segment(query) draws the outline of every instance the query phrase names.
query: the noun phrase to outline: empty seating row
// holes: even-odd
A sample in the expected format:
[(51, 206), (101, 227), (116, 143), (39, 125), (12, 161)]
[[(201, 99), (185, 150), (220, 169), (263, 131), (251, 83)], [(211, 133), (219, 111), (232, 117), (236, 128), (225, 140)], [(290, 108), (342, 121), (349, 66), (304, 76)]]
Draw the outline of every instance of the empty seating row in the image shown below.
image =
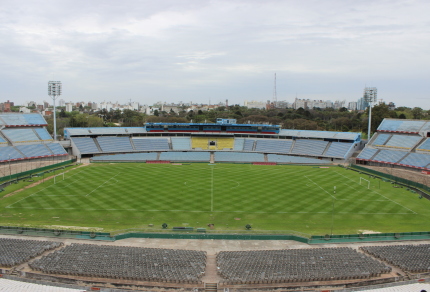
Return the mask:
[(191, 147), (194, 149), (201, 150), (205, 150), (209, 149), (209, 138), (205, 137), (192, 137), (191, 140)]
[(336, 142), (331, 142), (328, 149), (324, 155), (325, 156), (334, 157), (345, 158), (345, 156), (346, 156), (353, 145), (352, 143)]
[(2, 131), (5, 136), (10, 140), (13, 142), (18, 142), (16, 143), (23, 142), (31, 142), (40, 141), (39, 137), (36, 134), (31, 128), (23, 128), (15, 129), (11, 128), (13, 129), (3, 129)]
[(254, 146), (255, 140), (251, 139), (246, 139), (244, 140), (243, 151), (254, 151)]
[(331, 161), (327, 160), (320, 160), (320, 159), (304, 157), (287, 155), (267, 154), (268, 163), (269, 162), (285, 163), (306, 164), (322, 164), (331, 163)]
[(129, 137), (117, 137), (105, 136), (101, 136), (96, 138), (99, 145), (103, 152), (132, 152), (133, 150)]
[(63, 243), (50, 241), (28, 240), (15, 239), (5, 238), (0, 238), (0, 266), (9, 267), (15, 266), (23, 263), (29, 261), (29, 260), (38, 256), (44, 252), (58, 247), (64, 244)]
[(99, 153), (101, 152), (95, 143), (94, 139), (89, 137), (76, 137), (71, 139), (72, 143), (76, 144), (75, 145), (78, 149), (81, 154)]
[(418, 167), (425, 167), (430, 168), (429, 166), (430, 162), (430, 156), (429, 154), (409, 153), (409, 154), (398, 163), (403, 164)]
[(28, 264), (34, 270), (46, 273), (72, 275), (77, 276), (110, 278), (117, 279), (151, 281), (164, 282), (199, 283), (205, 272), (206, 262), (206, 253), (200, 251), (130, 247), (84, 244), (74, 244), (74, 243), (34, 261)]
[(402, 151), (385, 150), (381, 150), (376, 156), (374, 156), (372, 160), (381, 161), (387, 162), (396, 163), (408, 154), (408, 152)]
[(214, 157), (215, 162), (265, 162), (264, 158), (264, 154), (258, 153), (253, 153), (233, 152), (215, 152)]
[(375, 134), (377, 135), (375, 139), (373, 141), (372, 145), (378, 146), (385, 145), (386, 142), (391, 138), (392, 134), (380, 133)]
[(345, 247), (337, 248), (298, 249), (280, 250), (240, 251), (224, 251), (217, 254), (217, 259), (218, 272), (226, 284), (261, 283), (299, 282), (312, 281), (327, 281), (351, 279), (359, 279), (379, 276), (390, 272), (391, 268), (351, 248)]
[(379, 131), (403, 132), (406, 132), (417, 133), (424, 130), (429, 129), (430, 125), (430, 123), (426, 121), (422, 120), (410, 120), (388, 119), (384, 119), (377, 129)]
[(167, 138), (132, 138), (133, 143), (136, 151), (151, 151), (158, 150), (162, 151), (163, 150), (168, 150), (170, 149), (169, 142)]
[(45, 144), (35, 144), (12, 146), (0, 147), (0, 161), (4, 161), (18, 159), (30, 158), (44, 156), (62, 155), (66, 155), (67, 153), (61, 145), (57, 143), (49, 143)]
[(91, 159), (94, 161), (139, 161), (156, 160), (158, 155), (155, 151), (150, 153), (132, 153), (122, 154), (108, 155), (96, 156)]
[(1, 278), (0, 281), (0, 292), (82, 292), (86, 290), (80, 289), (69, 288), (53, 286), (25, 282), (13, 280)]
[(363, 149), (357, 157), (357, 158), (362, 159), (371, 160), (374, 156), (379, 150), (380, 149), (367, 148), (367, 147)]
[(295, 143), (291, 152), (291, 153), (296, 154), (311, 155), (318, 156), (322, 156), (322, 155), (326, 148), (329, 142), (321, 140), (300, 139), (296, 139)]
[(289, 153), (291, 148), (292, 142), (294, 141), (290, 140), (287, 140), (263, 139), (261, 140), (256, 140), (257, 142), (256, 141), (255, 151), (259, 152), (272, 153)]
[(244, 145), (245, 139), (241, 138), (235, 138), (234, 146), (233, 150), (236, 151), (243, 151), (244, 147)]
[(171, 138), (172, 148), (174, 150), (191, 150), (191, 139), (188, 137), (173, 137)]
[(388, 141), (385, 145), (387, 147), (401, 148), (406, 149), (410, 149), (416, 145), (417, 143), (421, 141), (422, 137), (420, 136), (416, 136), (404, 135), (394, 134)]
[(427, 138), (423, 143), (418, 146), (416, 150), (419, 151), (430, 151), (430, 138)]
[(209, 162), (210, 158), (210, 153), (208, 152), (161, 152), (160, 155), (159, 160), (174, 161), (205, 161)]
[(30, 157), (45, 156), (49, 156), (53, 154), (44, 144), (31, 144), (29, 145), (20, 145), (16, 146), (16, 150), (17, 149), (22, 153), (23, 153), (25, 157)]
[(370, 246), (360, 247), (360, 249), (369, 254), (373, 256), (389, 263), (400, 268), (405, 271), (415, 273), (426, 272), (430, 271), (430, 244), (421, 244), (419, 245), (402, 245), (380, 246)]
[(39, 114), (35, 113), (26, 114), (18, 113), (3, 113), (0, 115), (0, 119), (2, 122), (2, 124), (10, 126), (19, 126), (38, 125), (36, 126), (43, 125), (47, 125), (47, 123), (43, 117)]

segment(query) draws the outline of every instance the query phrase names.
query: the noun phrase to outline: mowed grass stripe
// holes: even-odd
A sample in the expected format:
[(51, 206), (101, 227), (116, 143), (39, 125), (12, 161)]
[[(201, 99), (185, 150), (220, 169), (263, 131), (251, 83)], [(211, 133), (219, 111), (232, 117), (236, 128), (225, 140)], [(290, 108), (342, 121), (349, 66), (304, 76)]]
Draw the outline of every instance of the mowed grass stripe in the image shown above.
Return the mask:
[[(149, 211), (164, 210), (198, 212), (209, 212), (211, 208), (211, 196), (213, 195), (213, 212), (276, 213), (332, 213), (332, 194), (336, 197), (335, 212), (356, 214), (363, 213), (385, 213), (402, 214), (414, 212), (358, 184), (360, 176), (352, 172), (339, 174), (342, 169), (323, 169), (308, 167), (264, 166), (222, 165), (211, 166), (198, 164), (180, 166), (162, 165), (139, 165), (133, 168), (129, 165), (114, 164), (88, 166), (85, 170), (73, 171), (58, 183), (35, 188), (31, 194), (21, 200), (9, 205), (10, 208), (109, 210), (132, 210)], [(337, 188), (336, 194), (332, 193), (334, 184)]]

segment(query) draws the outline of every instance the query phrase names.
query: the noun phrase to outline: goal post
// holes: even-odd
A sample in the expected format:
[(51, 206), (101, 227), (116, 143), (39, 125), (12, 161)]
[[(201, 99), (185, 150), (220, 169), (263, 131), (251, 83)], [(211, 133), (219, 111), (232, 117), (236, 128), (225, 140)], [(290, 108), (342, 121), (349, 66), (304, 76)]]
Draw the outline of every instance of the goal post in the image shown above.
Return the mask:
[(370, 181), (364, 178), (360, 177), (360, 185), (364, 184), (365, 185), (367, 181), (367, 189), (370, 189)]
[(54, 176), (54, 184), (56, 184), (56, 179), (59, 175), (61, 177), (62, 175), (62, 180), (64, 180), (64, 172), (60, 174)]

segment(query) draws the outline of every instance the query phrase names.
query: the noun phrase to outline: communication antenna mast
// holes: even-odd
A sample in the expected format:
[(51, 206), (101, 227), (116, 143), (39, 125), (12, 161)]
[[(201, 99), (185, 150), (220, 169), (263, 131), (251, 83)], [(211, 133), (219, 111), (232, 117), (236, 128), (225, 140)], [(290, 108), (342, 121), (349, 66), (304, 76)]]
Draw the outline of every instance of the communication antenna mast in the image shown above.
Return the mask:
[(369, 111), (368, 130), (368, 140), (370, 140), (371, 130), (371, 118), (372, 102), (376, 102), (377, 100), (377, 88), (375, 87), (365, 87), (364, 92), (363, 98), (365, 102), (367, 102), (369, 105)]
[(54, 137), (54, 141), (57, 141), (56, 122), (56, 105), (55, 100), (61, 95), (62, 91), (62, 85), (61, 81), (49, 81), (48, 84), (48, 94), (53, 100), (53, 119)]
[(277, 108), (277, 97), (276, 82), (276, 72), (274, 75), (274, 84), (273, 95), (273, 99), (274, 107)]

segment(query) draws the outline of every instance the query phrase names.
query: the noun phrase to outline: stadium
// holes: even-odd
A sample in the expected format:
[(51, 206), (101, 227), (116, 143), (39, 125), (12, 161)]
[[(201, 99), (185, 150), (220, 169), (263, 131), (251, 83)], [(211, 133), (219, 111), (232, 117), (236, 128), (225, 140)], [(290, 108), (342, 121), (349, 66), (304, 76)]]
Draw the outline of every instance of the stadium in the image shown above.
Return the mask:
[(385, 119), (369, 141), (361, 141), (361, 133), (298, 130), (263, 124), (238, 124), (233, 119), (218, 119), (216, 123), (148, 123), (142, 127), (65, 128), (63, 141), (54, 141), (47, 130), (47, 123), (40, 114), (0, 114), (0, 251), (0, 280), (17, 280), (35, 284), (54, 285), (72, 291), (155, 291), (291, 291), (352, 291), (402, 285), (424, 285), (430, 278), (428, 261), (430, 244), (430, 222), (427, 215), (430, 205), (430, 121)]

